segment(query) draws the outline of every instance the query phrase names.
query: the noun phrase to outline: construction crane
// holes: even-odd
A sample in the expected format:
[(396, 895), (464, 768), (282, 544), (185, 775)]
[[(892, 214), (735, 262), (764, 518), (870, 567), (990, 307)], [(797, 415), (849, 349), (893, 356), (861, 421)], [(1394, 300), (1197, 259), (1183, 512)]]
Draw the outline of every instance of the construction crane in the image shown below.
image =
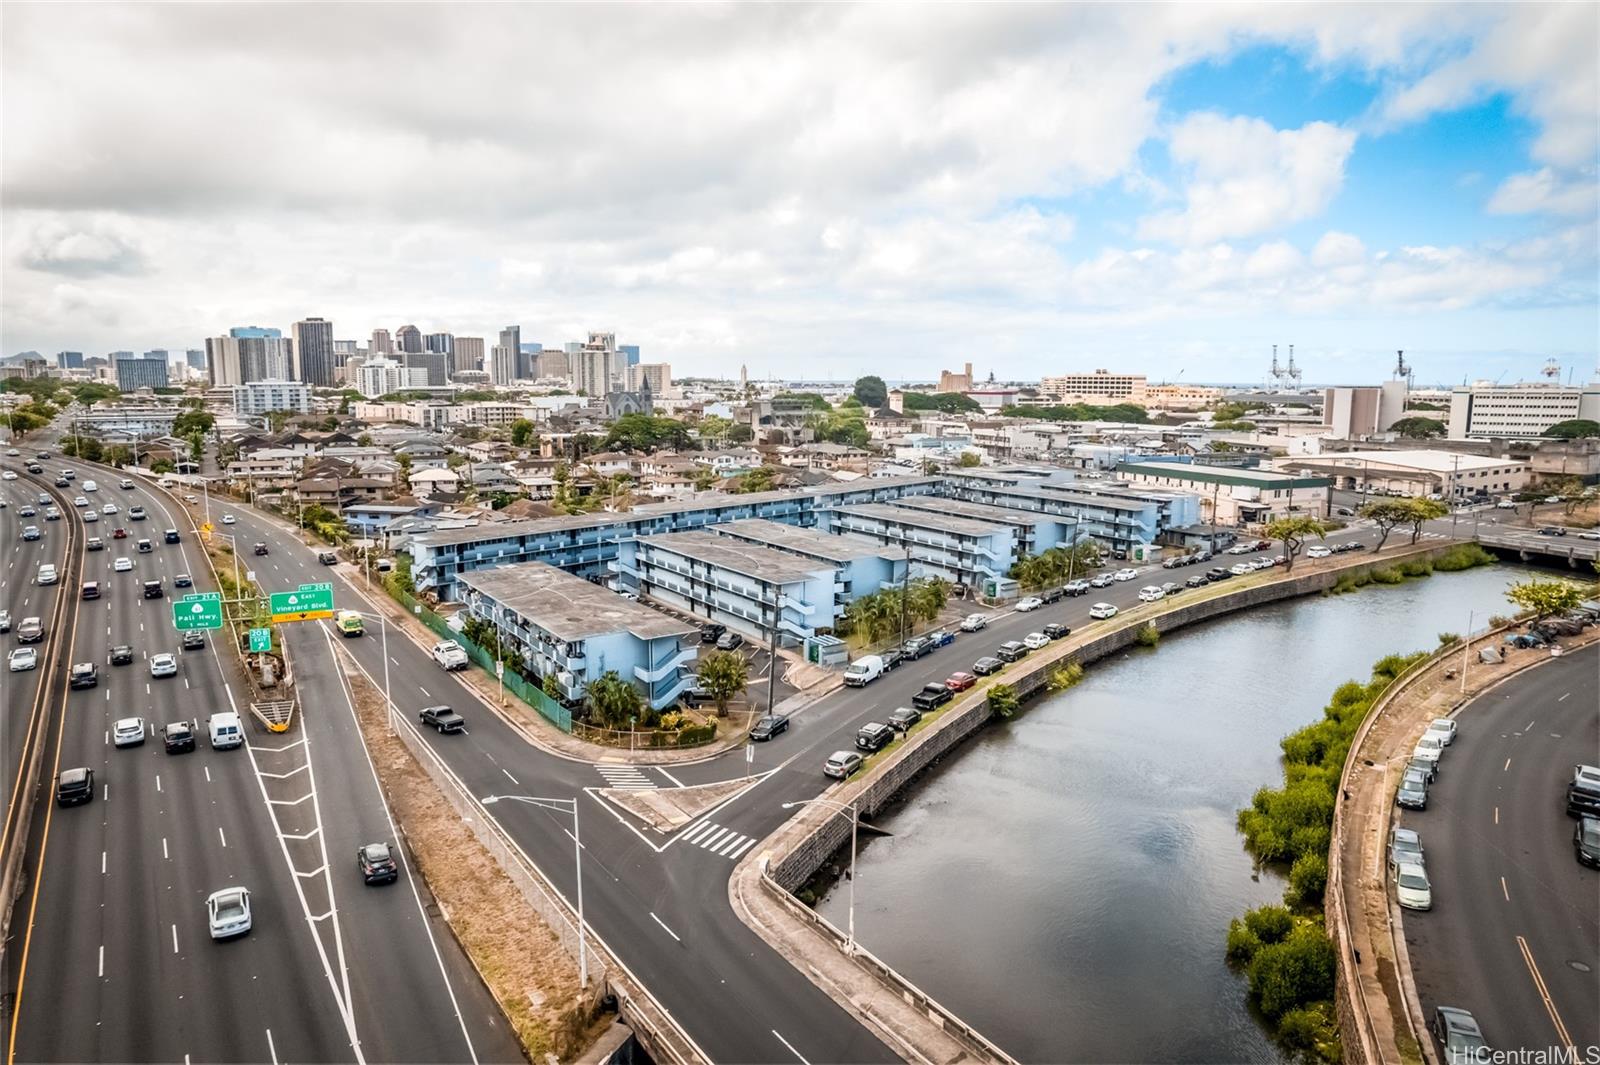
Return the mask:
[(1413, 387), (1413, 368), (1405, 362), (1403, 350), (1397, 350), (1397, 361), (1394, 373), (1394, 380), (1403, 380), (1407, 382), (1408, 388)]
[(1283, 379), (1293, 391), (1299, 389), (1302, 376), (1302, 371), (1296, 365), (1294, 359), (1294, 345), (1290, 343), (1287, 364), (1283, 371)]

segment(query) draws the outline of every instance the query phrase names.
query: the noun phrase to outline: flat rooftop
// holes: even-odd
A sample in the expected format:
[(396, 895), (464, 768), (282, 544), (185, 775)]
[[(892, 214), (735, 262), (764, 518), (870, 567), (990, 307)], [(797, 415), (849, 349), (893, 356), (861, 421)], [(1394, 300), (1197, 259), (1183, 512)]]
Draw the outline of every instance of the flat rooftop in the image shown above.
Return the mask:
[(1325, 477), (1299, 476), (1282, 472), (1239, 468), (1222, 468), (1185, 463), (1120, 463), (1115, 472), (1120, 475), (1138, 475), (1158, 477), (1168, 477), (1205, 484), (1244, 486), (1277, 489), (1330, 487), (1331, 479)]
[(1289, 463), (1302, 463), (1330, 468), (1343, 466), (1347, 471), (1355, 466), (1366, 463), (1376, 466), (1393, 466), (1444, 474), (1455, 472), (1529, 465), (1527, 460), (1485, 457), (1449, 451), (1425, 449), (1405, 450), (1355, 451), (1303, 457), (1284, 460)]
[(722, 536), (752, 541), (779, 549), (813, 555), (839, 564), (862, 558), (879, 557), (898, 559), (901, 555), (898, 551), (863, 537), (831, 534), (764, 519), (742, 519), (708, 526), (707, 530)]
[(569, 642), (625, 630), (642, 639), (682, 636), (696, 631), (695, 627), (621, 596), (601, 586), (544, 563), (528, 562), (476, 569), (459, 574), (460, 582), (488, 597), (559, 639)]
[(703, 529), (641, 537), (636, 541), (641, 545), (665, 550), (769, 583), (784, 584), (804, 581), (829, 568), (826, 564), (808, 560), (778, 549), (749, 543)]
[(1037, 511), (943, 498), (932, 498), (927, 500), (911, 499), (900, 501), (894, 504), (897, 508), (945, 514), (987, 522), (1016, 525), (1035, 525), (1046, 522), (1059, 524), (1064, 520), (1064, 516)]
[(905, 525), (970, 536), (988, 536), (1008, 531), (1005, 527), (991, 523), (926, 511), (920, 511), (891, 504), (863, 503), (834, 507), (829, 509), (848, 514), (857, 514)]

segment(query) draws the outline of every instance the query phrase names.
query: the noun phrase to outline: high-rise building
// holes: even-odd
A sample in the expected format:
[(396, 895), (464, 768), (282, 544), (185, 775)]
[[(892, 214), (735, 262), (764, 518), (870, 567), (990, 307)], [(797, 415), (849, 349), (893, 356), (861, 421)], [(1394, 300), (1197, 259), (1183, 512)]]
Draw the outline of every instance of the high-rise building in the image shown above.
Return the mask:
[(185, 360), (190, 369), (204, 372), (207, 368), (207, 361), (206, 352), (202, 349), (186, 349)]
[(205, 344), (206, 366), (209, 382), (212, 387), (230, 387), (243, 383), (241, 360), (240, 341), (231, 336), (206, 337)]
[(420, 330), (414, 324), (408, 324), (401, 327), (396, 334), (396, 348), (399, 353), (421, 352), (424, 348)]
[(62, 351), (57, 353), (56, 358), (58, 369), (80, 369), (84, 367), (84, 358), (81, 351)]
[(518, 349), (502, 344), (497, 344), (492, 349), (488, 367), (489, 379), (495, 385), (508, 386), (516, 380), (517, 371)]
[(515, 355), (519, 355), (521, 350), (520, 326), (510, 325), (503, 328), (499, 333), (498, 344), (509, 349)]
[(424, 343), (423, 351), (450, 355), (453, 350), (453, 336), (449, 333), (435, 333), (426, 335), (423, 339)]
[(234, 327), (230, 329), (229, 336), (236, 338), (282, 338), (282, 332), (279, 328), (250, 326), (248, 327)]
[(450, 355), (442, 352), (427, 351), (423, 352), (408, 353), (403, 356), (404, 365), (410, 369), (419, 369), (424, 372), (426, 385), (434, 387), (442, 387), (448, 384), (449, 366)]
[(539, 378), (561, 378), (570, 376), (569, 357), (565, 351), (560, 349), (545, 349), (540, 352), (536, 360), (535, 369), (535, 376)]
[(167, 349), (152, 349), (144, 352), (144, 357), (148, 359), (158, 358), (166, 361), (170, 363), (170, 351)]
[(393, 344), (389, 330), (381, 328), (375, 328), (372, 333), (370, 344), (370, 354), (375, 355), (390, 355), (393, 351)]
[(137, 357), (125, 352), (113, 361), (119, 392), (132, 392), (142, 387), (165, 388), (169, 386), (168, 361), (164, 355), (157, 357)]
[(359, 341), (351, 339), (352, 340), (334, 340), (334, 351), (336, 356), (342, 359), (346, 359), (358, 353), (359, 349)]
[(315, 387), (331, 387), (335, 384), (338, 362), (334, 349), (334, 336), (331, 322), (315, 317), (293, 323), (293, 361), (298, 372), (288, 374), (288, 379), (302, 381)]
[(591, 397), (603, 397), (614, 389), (613, 363), (616, 353), (601, 347), (595, 347), (585, 344), (575, 356), (569, 356), (570, 375), (575, 389)]
[(647, 386), (650, 391), (657, 397), (665, 396), (670, 389), (672, 382), (670, 364), (664, 363), (655, 363), (645, 364), (641, 363), (626, 367), (628, 391), (636, 392)]
[(1502, 386), (1483, 384), (1452, 388), (1447, 435), (1449, 439), (1536, 438), (1553, 425), (1573, 419), (1600, 420), (1600, 380), (1579, 386), (1538, 383), (1525, 383)]
[(635, 366), (640, 364), (641, 358), (639, 345), (619, 345), (616, 350), (625, 357), (625, 366)]
[(451, 372), (484, 370), (484, 339), (480, 337), (454, 337), (453, 344)]
[(375, 356), (364, 361), (357, 372), (353, 387), (369, 398), (426, 386), (426, 370), (418, 367), (406, 367), (393, 359)]

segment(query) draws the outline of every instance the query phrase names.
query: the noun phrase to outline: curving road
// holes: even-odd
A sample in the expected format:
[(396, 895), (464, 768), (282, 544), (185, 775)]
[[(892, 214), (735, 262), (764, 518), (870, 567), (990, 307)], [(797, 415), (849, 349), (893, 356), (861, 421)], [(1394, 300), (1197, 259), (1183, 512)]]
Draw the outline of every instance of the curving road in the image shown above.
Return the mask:
[(1431, 912), (1405, 912), (1402, 922), (1417, 991), (1426, 1017), (1439, 1005), (1467, 1008), (1476, 1016), (1490, 1045), (1498, 1050), (1600, 1046), (1600, 872), (1581, 866), (1574, 858), (1572, 836), (1575, 821), (1564, 813), (1565, 784), (1574, 763), (1595, 761), (1600, 740), (1600, 646), (1593, 646), (1522, 673), (1471, 701), (1458, 712), (1459, 734), (1445, 755), (1425, 812), (1405, 811), (1402, 823), (1420, 832), (1434, 898)]

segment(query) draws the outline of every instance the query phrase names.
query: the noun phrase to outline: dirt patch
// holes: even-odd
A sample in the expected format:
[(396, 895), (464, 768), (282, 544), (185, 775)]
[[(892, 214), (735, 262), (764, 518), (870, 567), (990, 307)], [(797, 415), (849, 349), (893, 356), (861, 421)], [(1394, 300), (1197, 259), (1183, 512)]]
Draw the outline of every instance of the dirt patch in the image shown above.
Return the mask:
[(530, 1060), (573, 1060), (589, 1047), (609, 1023), (610, 1017), (594, 1017), (580, 1003), (578, 967), (540, 916), (531, 908), (488, 851), (473, 836), (400, 740), (387, 733), (382, 695), (360, 672), (348, 673), (363, 734), (388, 802), (416, 864), (455, 934), (508, 1019)]

